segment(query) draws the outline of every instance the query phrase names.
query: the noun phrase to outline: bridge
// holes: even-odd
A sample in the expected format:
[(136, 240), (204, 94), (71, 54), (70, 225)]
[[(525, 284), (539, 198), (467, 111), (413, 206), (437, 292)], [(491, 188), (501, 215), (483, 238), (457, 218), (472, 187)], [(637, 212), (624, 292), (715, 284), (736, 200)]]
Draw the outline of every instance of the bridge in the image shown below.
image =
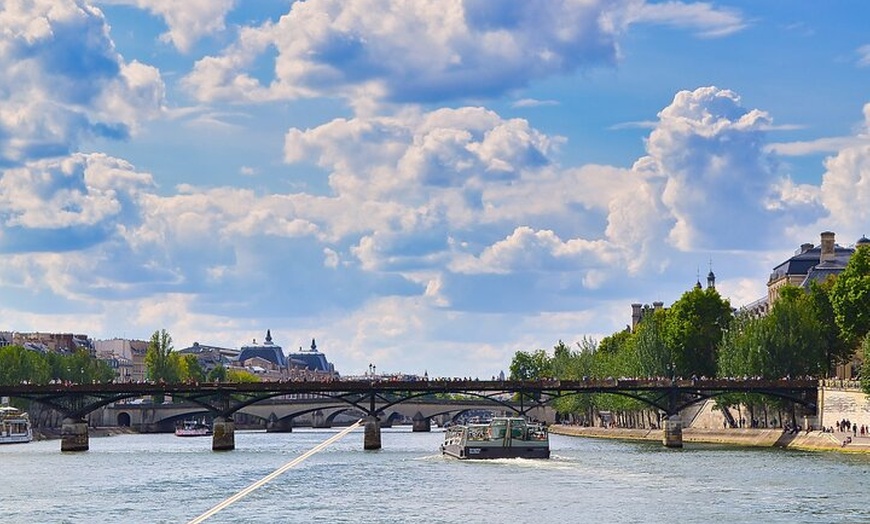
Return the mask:
[[(235, 448), (233, 415), (245, 411), (263, 413), (272, 399), (305, 397), (319, 400), (299, 409), (267, 416), (277, 428), (286, 430), (292, 418), (326, 408), (359, 412), (365, 420), (364, 450), (381, 449), (381, 416), (399, 404), (415, 402), (431, 406), (438, 398), (483, 399), (495, 409), (510, 411), (522, 416), (531, 416), (554, 399), (574, 395), (600, 393), (620, 395), (635, 399), (659, 411), (664, 416), (663, 443), (669, 447), (682, 447), (682, 428), (678, 413), (692, 404), (723, 395), (737, 393), (752, 393), (783, 399), (804, 407), (809, 414), (815, 414), (819, 383), (814, 379), (609, 379), (504, 381), (459, 380), (453, 379), (405, 381), (368, 380), (298, 381), (281, 382), (178, 384), (140, 383), (16, 385), (0, 386), (0, 395), (34, 401), (59, 412), (64, 416), (61, 440), (61, 451), (82, 451), (88, 449), (88, 428), (85, 416), (98, 409), (144, 396), (169, 396), (197, 406), (213, 420), (212, 450), (230, 450)], [(438, 413), (430, 409), (427, 417), (420, 408), (419, 413), (427, 422)], [(456, 411), (455, 407), (445, 406), (443, 413)]]

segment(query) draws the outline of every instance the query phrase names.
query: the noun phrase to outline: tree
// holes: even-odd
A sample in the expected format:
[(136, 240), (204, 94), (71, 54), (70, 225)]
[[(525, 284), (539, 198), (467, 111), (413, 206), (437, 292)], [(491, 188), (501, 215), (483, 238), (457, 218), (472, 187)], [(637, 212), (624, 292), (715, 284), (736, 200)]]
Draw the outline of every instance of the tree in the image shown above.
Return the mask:
[(819, 375), (826, 367), (826, 357), (821, 325), (815, 313), (812, 297), (796, 287), (785, 287), (780, 290), (780, 298), (774, 304), (768, 316), (757, 318), (743, 312), (732, 323), (719, 348), (719, 375), (724, 376), (756, 376), (772, 379), (778, 379), (787, 376)]
[(251, 383), (260, 382), (260, 377), (250, 372), (245, 370), (235, 369), (227, 370), (227, 379), (229, 382), (244, 383)]
[(847, 342), (853, 349), (870, 330), (870, 246), (857, 246), (843, 272), (837, 276), (831, 288), (831, 302), (836, 323)]
[(219, 382), (223, 382), (227, 381), (227, 369), (221, 364), (219, 364), (209, 372), (207, 378), (210, 381)]
[(182, 355), (180, 359), (180, 365), (182, 372), (180, 377), (183, 381), (202, 382), (205, 380), (206, 376), (204, 371), (197, 356), (192, 354)]
[(146, 376), (149, 380), (156, 382), (175, 383), (180, 378), (179, 367), (180, 361), (173, 353), (172, 339), (165, 329), (152, 333), (145, 356)]
[(723, 330), (727, 329), (732, 319), (732, 311), (729, 301), (721, 297), (714, 287), (703, 289), (696, 287), (684, 293), (668, 310), (667, 322), (664, 329), (664, 337), (666, 345), (671, 348), (678, 375), (686, 376), (696, 375), (711, 377), (715, 375), (717, 367), (717, 350), (722, 338)]
[(544, 349), (539, 349), (531, 353), (520, 351), (516, 352), (510, 366), (510, 380), (534, 380), (552, 376), (550, 358)]
[(767, 378), (781, 378), (787, 376), (819, 375), (827, 368), (822, 326), (816, 316), (811, 297), (797, 287), (785, 287), (780, 290), (780, 296), (764, 321), (768, 324), (770, 336), (768, 340), (768, 359), (763, 375)]
[(634, 335), (634, 347), (637, 359), (637, 375), (651, 377), (672, 376), (676, 373), (675, 362), (675, 355), (670, 346), (666, 343), (664, 329), (667, 321), (668, 313), (665, 309), (657, 309), (645, 317), (636, 327)]
[(836, 279), (828, 279), (822, 283), (811, 282), (809, 292), (809, 299), (815, 316), (819, 322), (824, 348), (827, 375), (831, 375), (834, 367), (849, 361), (854, 351), (845, 339), (836, 321), (835, 314), (831, 300), (832, 287)]

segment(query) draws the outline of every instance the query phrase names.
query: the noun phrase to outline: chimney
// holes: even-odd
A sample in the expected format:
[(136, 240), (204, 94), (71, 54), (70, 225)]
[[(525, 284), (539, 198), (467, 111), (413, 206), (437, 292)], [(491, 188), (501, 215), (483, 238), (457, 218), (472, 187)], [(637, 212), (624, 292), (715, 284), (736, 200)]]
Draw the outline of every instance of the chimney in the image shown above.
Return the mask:
[(835, 250), (835, 233), (828, 231), (821, 233), (821, 248), (820, 263), (834, 260)]
[(632, 330), (634, 330), (639, 323), (642, 315), (641, 311), (642, 305), (638, 303), (631, 304), (632, 312)]
[(799, 254), (805, 253), (814, 247), (812, 243), (805, 243), (800, 245)]

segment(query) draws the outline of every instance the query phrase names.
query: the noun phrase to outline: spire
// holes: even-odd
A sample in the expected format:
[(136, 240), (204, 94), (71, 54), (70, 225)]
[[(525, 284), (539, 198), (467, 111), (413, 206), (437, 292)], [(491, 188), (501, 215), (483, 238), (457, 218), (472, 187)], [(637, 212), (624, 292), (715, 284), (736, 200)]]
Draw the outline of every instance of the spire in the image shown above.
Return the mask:
[(270, 329), (267, 329), (267, 332), (265, 340), (266, 344), (270, 344), (272, 343), (272, 339), (270, 331)]
[(312, 340), (310, 348), (312, 352), (316, 352), (317, 350), (317, 348), (316, 343), (314, 338), (312, 338)]
[(710, 289), (715, 289), (715, 274), (713, 273), (712, 266), (712, 260), (711, 258), (709, 264), (710, 270), (707, 276), (707, 288)]
[(696, 275), (696, 280), (695, 289), (702, 289), (702, 286), (700, 282), (700, 270), (701, 269), (697, 268)]

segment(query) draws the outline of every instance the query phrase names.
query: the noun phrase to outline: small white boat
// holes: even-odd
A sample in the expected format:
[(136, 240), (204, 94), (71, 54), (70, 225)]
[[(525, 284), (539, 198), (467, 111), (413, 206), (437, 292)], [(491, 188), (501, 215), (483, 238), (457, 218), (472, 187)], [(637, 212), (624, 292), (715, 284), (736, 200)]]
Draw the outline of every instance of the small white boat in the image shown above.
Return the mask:
[(176, 427), (175, 434), (177, 436), (184, 437), (207, 436), (211, 435), (212, 431), (210, 426), (203, 422), (192, 420), (185, 420), (182, 424)]
[(0, 406), (0, 444), (21, 443), (31, 442), (33, 438), (31, 425), (29, 417), (27, 413), (11, 406)]

